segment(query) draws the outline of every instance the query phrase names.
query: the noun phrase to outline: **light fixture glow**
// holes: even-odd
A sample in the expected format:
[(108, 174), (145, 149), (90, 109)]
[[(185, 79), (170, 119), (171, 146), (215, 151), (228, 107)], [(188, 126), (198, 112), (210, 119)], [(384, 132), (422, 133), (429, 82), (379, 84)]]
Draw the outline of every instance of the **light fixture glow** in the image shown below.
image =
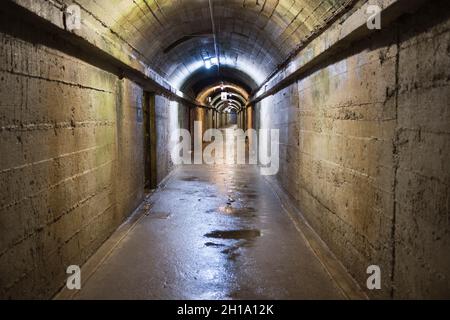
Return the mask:
[(209, 58), (209, 57), (204, 59), (204, 64), (206, 69), (210, 69), (212, 67), (216, 65), (218, 65), (218, 58), (216, 57)]
[[(225, 57), (221, 57), (220, 62), (221, 66), (227, 66), (234, 69), (239, 70), (250, 76), (256, 83), (257, 85), (261, 85), (264, 81), (268, 74), (261, 66), (250, 60), (245, 58), (246, 57), (241, 57), (237, 60)], [(188, 64), (174, 64), (169, 71), (168, 81), (176, 88), (179, 89), (186, 80), (194, 73), (201, 68), (205, 68), (206, 66), (205, 60), (198, 60)], [(209, 60), (217, 58), (209, 58)], [(211, 68), (213, 65), (211, 63)]]

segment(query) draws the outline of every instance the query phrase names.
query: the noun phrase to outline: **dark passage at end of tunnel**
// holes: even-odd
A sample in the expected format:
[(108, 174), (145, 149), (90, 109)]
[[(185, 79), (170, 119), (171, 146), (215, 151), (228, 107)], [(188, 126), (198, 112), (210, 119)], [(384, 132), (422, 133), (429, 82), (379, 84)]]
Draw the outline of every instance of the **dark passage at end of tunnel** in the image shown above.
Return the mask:
[[(6, 0), (0, 7), (0, 299), (157, 299), (206, 300), (245, 299), (450, 299), (450, 88), (450, 4), (443, 0), (394, 0), (373, 2), (364, 0), (192, 0), (180, 1), (158, 0), (80, 0), (30, 1)], [(80, 289), (73, 290), (66, 284), (72, 267), (81, 272)]]

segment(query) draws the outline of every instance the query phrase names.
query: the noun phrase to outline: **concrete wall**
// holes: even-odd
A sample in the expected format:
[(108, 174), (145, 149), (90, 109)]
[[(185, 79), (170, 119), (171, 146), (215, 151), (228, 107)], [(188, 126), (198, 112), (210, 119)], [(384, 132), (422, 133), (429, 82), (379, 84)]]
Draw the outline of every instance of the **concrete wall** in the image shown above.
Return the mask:
[[(0, 141), (2, 150), (0, 160), (0, 298), (50, 298), (65, 282), (67, 265), (82, 265), (133, 210), (140, 204), (144, 194), (144, 173), (143, 89), (126, 79), (120, 80), (114, 75), (61, 52), (41, 45), (37, 45), (0, 33)], [(159, 142), (158, 179), (162, 180), (172, 168), (167, 152), (168, 130), (178, 124), (178, 106), (163, 98), (157, 98), (156, 111)]]
[(177, 102), (171, 101), (167, 98), (162, 96), (156, 95), (155, 98), (156, 129), (157, 143), (156, 151), (157, 157), (157, 182), (159, 183), (173, 170), (175, 166), (172, 161), (170, 151), (173, 145), (173, 141), (171, 141), (171, 136), (174, 131), (179, 128), (189, 129), (189, 107), (186, 106)]
[(156, 128), (157, 138), (157, 164), (156, 168), (157, 172), (157, 183), (161, 182), (173, 168), (173, 165), (170, 158), (170, 154), (168, 150), (166, 150), (170, 140), (170, 126), (171, 118), (173, 118), (174, 112), (178, 112), (177, 105), (171, 105), (171, 101), (161, 96), (156, 96), (155, 99)]
[(367, 291), (371, 297), (396, 298), (450, 298), (450, 280), (448, 276), (450, 268), (449, 186), (450, 178), (450, 113), (448, 108), (450, 77), (449, 31), (450, 21), (439, 5), (429, 4), (412, 17), (400, 22), (396, 28), (386, 28), (371, 38), (361, 41), (326, 65), (320, 66), (311, 74), (257, 104), (255, 118), (258, 127), (280, 128), (280, 170), (276, 178), (294, 200), (309, 222), (362, 286), (366, 289), (366, 268), (371, 264), (380, 265), (382, 272), (382, 291)]
[[(117, 219), (114, 224), (116, 226), (122, 221), (139, 205), (143, 198), (144, 194), (144, 178), (142, 174), (144, 171), (144, 139), (143, 116), (143, 92), (140, 87), (125, 79), (123, 80), (117, 80), (117, 88), (115, 93), (116, 99), (116, 150), (116, 154), (110, 155), (112, 161), (117, 160), (115, 177), (109, 177), (119, 186), (115, 192), (115, 198), (117, 202), (117, 206), (116, 211)], [(114, 109), (110, 110), (114, 113)]]

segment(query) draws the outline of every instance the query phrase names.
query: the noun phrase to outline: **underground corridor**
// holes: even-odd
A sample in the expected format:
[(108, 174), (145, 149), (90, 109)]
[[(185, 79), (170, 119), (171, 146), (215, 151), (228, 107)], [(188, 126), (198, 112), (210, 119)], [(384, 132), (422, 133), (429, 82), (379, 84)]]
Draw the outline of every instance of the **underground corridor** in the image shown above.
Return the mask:
[(356, 300), (450, 299), (450, 2), (440, 0), (6, 0), (0, 7), (0, 300)]

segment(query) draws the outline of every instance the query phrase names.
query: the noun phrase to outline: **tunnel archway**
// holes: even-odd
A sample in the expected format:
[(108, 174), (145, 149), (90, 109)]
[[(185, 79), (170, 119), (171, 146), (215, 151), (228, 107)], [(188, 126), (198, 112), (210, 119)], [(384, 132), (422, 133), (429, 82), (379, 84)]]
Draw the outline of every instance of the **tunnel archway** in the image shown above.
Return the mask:
[(347, 8), (351, 0), (331, 0), (318, 3), (306, 0), (298, 1), (281, 0), (277, 1), (240, 1), (220, 0), (210, 1), (206, 0), (194, 1), (155, 1), (137, 0), (131, 5), (129, 0), (117, 0), (112, 7), (109, 0), (99, 0), (94, 2), (87, 0), (79, 0), (79, 5), (94, 16), (104, 17), (106, 25), (134, 48), (154, 70), (171, 82), (177, 89), (181, 89), (188, 78), (204, 67), (205, 60), (215, 58), (221, 68), (231, 68), (251, 75), (255, 84), (259, 85), (303, 42), (308, 39), (331, 20), (335, 15)]
[[(448, 83), (450, 66), (448, 48), (450, 12), (448, 0), (400, 0), (378, 1), (383, 28), (370, 28), (368, 17), (375, 1), (361, 0), (7, 0), (0, 9), (0, 105), (1, 174), (0, 219), (0, 298), (36, 299), (53, 297), (64, 284), (67, 266), (81, 266), (86, 280), (80, 293), (59, 292), (64, 296), (122, 298), (299, 298), (441, 298), (450, 296), (449, 224), (441, 223), (448, 219), (449, 141)], [(254, 161), (205, 161), (204, 150), (215, 142), (231, 152), (242, 131), (246, 131), (244, 148)], [(367, 284), (367, 265), (382, 271), (382, 286), (373, 291)], [(220, 156), (220, 148), (210, 148), (211, 154)], [(212, 131), (196, 139), (209, 128), (229, 129)], [(96, 266), (92, 274), (84, 267)]]
[(232, 82), (219, 81), (210, 84), (201, 90), (196, 97), (196, 100), (199, 104), (211, 109), (213, 113), (214, 121), (214, 127), (218, 128), (224, 126), (226, 127), (230, 125), (238, 125), (238, 127), (245, 128), (246, 109), (250, 93), (243, 87)]

